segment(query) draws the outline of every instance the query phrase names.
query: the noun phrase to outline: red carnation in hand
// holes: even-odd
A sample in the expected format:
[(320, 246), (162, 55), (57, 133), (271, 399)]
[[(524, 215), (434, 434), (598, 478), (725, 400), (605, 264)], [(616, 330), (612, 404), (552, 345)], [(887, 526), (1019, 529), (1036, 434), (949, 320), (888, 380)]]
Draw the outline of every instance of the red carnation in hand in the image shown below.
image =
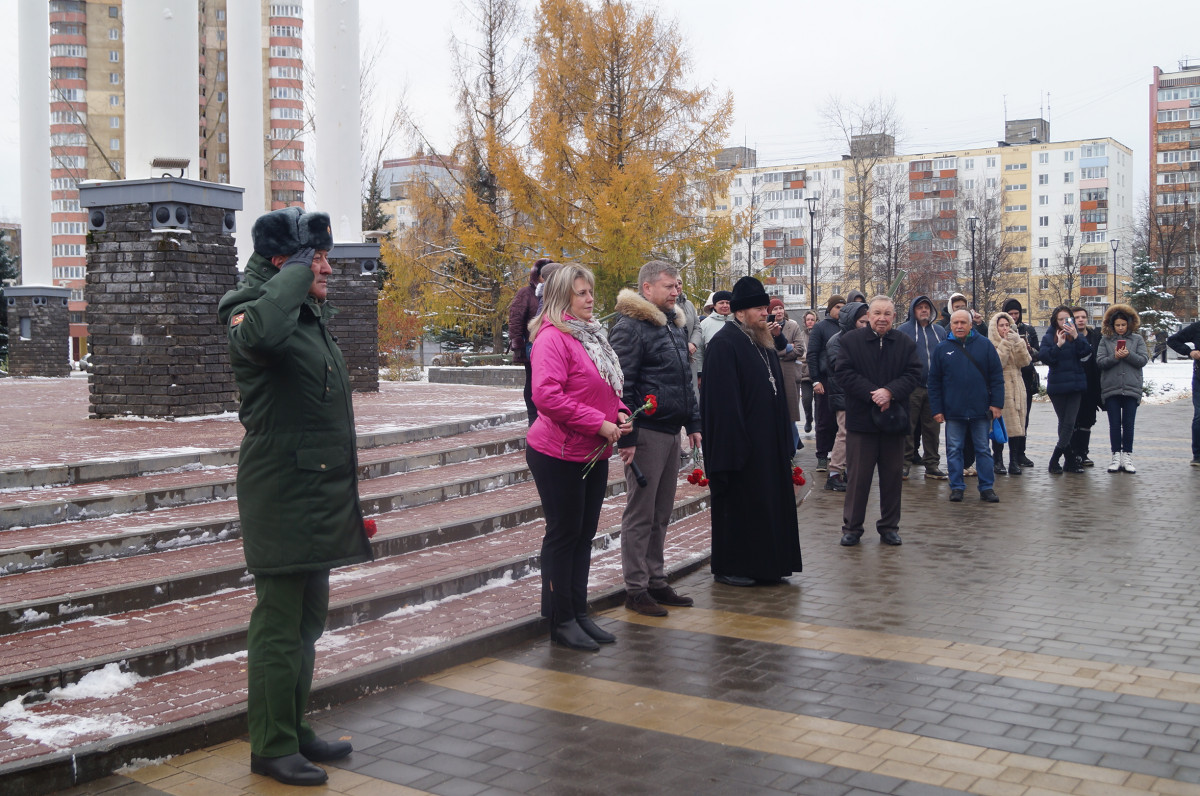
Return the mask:
[(656, 396), (652, 394), (647, 394), (645, 403), (642, 408), (642, 411), (648, 416), (652, 415), (656, 412), (658, 403)]
[(375, 520), (371, 519), (366, 519), (363, 521), (364, 529), (368, 539), (369, 539), (375, 536), (377, 532), (377, 525)]
[(797, 486), (805, 485), (806, 481), (803, 475), (803, 470), (798, 466), (793, 468), (792, 475), (793, 484)]
[(702, 478), (698, 480), (698, 485), (702, 487), (706, 487), (709, 483), (709, 480), (706, 478)]

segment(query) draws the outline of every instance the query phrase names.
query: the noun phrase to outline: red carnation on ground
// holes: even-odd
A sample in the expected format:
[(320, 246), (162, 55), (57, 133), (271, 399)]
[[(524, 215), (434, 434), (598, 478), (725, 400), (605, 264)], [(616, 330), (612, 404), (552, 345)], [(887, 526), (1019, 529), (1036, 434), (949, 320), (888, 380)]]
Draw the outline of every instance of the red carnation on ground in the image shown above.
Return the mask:
[(375, 520), (371, 519), (366, 519), (363, 521), (364, 529), (368, 539), (369, 539), (375, 536), (377, 532), (377, 524)]

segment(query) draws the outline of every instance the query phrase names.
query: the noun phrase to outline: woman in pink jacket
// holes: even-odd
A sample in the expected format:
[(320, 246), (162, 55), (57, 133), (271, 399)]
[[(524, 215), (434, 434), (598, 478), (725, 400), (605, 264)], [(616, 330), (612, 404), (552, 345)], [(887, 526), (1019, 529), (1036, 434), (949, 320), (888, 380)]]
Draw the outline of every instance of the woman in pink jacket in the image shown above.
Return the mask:
[[(533, 400), (539, 412), (527, 435), (526, 457), (543, 505), (546, 529), (541, 550), (543, 588), (542, 614), (551, 620), (551, 640), (574, 649), (593, 651), (616, 638), (595, 624), (587, 615), (587, 588), (592, 545), (606, 488), (611, 445), (630, 431), (629, 411), (621, 402), (622, 370), (602, 325), (593, 319), (594, 277), (588, 269), (576, 264), (566, 264), (552, 275), (544, 288), (543, 309), (529, 325), (532, 342)], [(598, 460), (585, 475), (586, 466), (601, 447)]]

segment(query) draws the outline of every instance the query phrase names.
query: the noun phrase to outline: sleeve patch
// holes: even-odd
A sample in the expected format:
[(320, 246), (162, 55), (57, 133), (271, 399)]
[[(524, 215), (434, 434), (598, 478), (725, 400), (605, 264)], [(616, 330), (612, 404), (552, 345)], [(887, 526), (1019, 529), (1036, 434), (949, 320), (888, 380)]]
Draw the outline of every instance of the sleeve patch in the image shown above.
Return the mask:
[(238, 313), (232, 316), (230, 320), (230, 328), (235, 327), (239, 325), (244, 319), (245, 313)]

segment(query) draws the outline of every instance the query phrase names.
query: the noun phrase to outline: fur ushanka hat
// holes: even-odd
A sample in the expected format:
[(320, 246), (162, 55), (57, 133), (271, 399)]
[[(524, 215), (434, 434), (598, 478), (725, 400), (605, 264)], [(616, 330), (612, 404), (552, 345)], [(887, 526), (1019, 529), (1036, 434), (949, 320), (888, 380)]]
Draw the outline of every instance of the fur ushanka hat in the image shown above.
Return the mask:
[(333, 246), (330, 215), (322, 212), (305, 212), (299, 207), (288, 207), (269, 212), (259, 217), (254, 223), (251, 231), (255, 253), (268, 259), (279, 255), (288, 256), (304, 248), (328, 252)]

